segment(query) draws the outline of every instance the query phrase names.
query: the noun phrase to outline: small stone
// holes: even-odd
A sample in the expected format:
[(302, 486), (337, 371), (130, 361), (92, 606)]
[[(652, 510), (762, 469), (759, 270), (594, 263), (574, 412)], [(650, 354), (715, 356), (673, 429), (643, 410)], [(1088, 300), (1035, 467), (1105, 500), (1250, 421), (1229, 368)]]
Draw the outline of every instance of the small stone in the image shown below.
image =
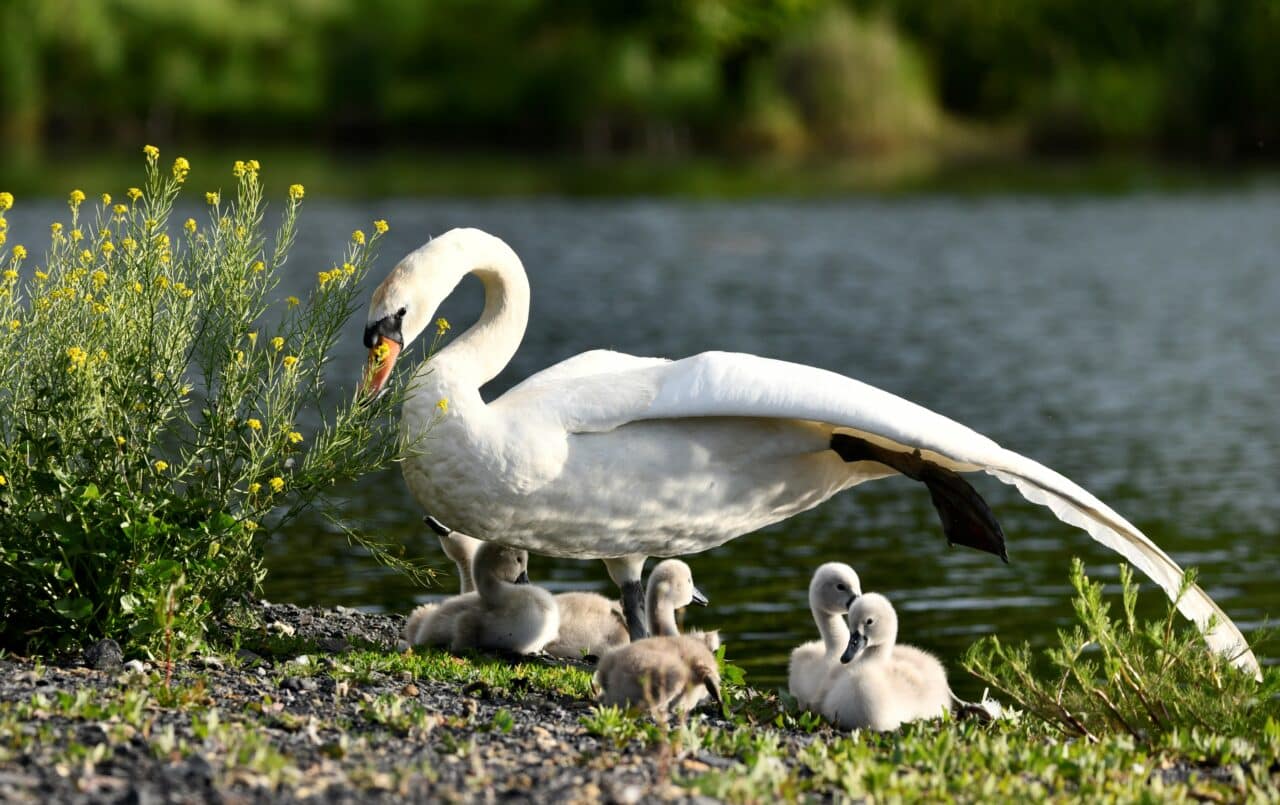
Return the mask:
[(295, 628), (291, 625), (282, 621), (272, 621), (267, 627), (268, 632), (281, 636), (293, 636), (296, 632)]
[(204, 668), (212, 670), (221, 670), (225, 667), (222, 660), (215, 656), (203, 656), (196, 659), (197, 664)]
[(416, 697), (419, 693), (419, 688), (411, 683), (404, 686), (401, 691), (401, 694), (407, 697)]
[(262, 666), (265, 662), (261, 656), (252, 651), (243, 648), (236, 651), (236, 656), (242, 665), (251, 668), (255, 666)]
[(291, 660), (290, 663), (297, 666), (306, 667), (311, 665), (311, 658), (307, 655), (299, 655)]
[(118, 671), (122, 666), (123, 656), (122, 651), (118, 643), (112, 639), (107, 638), (97, 642), (84, 651), (84, 660), (86, 664), (96, 670), (110, 672)]
[(142, 674), (150, 670), (150, 665), (137, 659), (133, 659), (123, 664), (123, 669), (128, 672)]
[(322, 637), (317, 642), (317, 647), (322, 651), (333, 654), (347, 652), (350, 648), (350, 644), (346, 639), (339, 637)]
[(318, 685), (317, 681), (311, 677), (286, 677), (281, 681), (280, 686), (283, 689), (295, 691), (313, 691), (317, 689)]

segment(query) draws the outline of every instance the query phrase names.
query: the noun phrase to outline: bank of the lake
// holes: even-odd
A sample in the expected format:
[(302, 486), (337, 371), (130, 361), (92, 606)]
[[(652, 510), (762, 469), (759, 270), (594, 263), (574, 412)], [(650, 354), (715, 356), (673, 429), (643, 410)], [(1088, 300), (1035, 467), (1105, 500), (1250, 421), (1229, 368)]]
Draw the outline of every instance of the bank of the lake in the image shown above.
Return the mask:
[(16, 657), (0, 658), (0, 799), (7, 801), (144, 802), (229, 801), (488, 801), (506, 799), (565, 802), (600, 802), (885, 798), (981, 800), (1044, 799), (1268, 800), (1280, 796), (1280, 728), (1263, 735), (1215, 735), (1199, 728), (1147, 748), (1129, 737), (1105, 737), (1098, 743), (1063, 739), (1030, 717), (985, 726), (974, 722), (916, 725), (892, 735), (843, 734), (785, 707), (773, 693), (730, 685), (730, 716), (701, 711), (686, 724), (660, 726), (592, 706), (587, 668), (434, 652), (398, 653), (393, 646), (402, 619), (344, 609), (313, 609), (257, 603), (219, 631), (225, 648), (177, 664), (168, 687), (159, 664), (125, 663), (107, 653), (48, 665)]

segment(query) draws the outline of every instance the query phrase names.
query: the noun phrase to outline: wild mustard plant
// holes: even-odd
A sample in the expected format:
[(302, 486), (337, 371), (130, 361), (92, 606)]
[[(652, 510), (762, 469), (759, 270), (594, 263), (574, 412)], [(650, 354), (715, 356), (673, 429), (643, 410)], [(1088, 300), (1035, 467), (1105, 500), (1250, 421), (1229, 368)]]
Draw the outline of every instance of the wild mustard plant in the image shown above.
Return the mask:
[[(306, 299), (277, 299), (274, 292), (294, 238), (304, 188), (291, 186), (272, 239), (265, 236), (265, 203), (256, 160), (235, 163), (233, 200), (216, 191), (205, 194), (209, 220), (171, 227), (170, 216), (191, 169), (184, 157), (163, 167), (158, 149), (147, 146), (145, 187), (129, 189), (119, 204), (104, 194), (92, 208), (81, 189), (69, 194), (67, 219), (52, 223), (49, 249), (39, 264), (22, 245), (0, 246), (0, 611), (0, 645), (24, 652), (66, 650), (107, 635), (150, 651), (176, 639), (179, 652), (199, 641), (212, 614), (263, 579), (261, 544), (276, 528), (318, 502), (332, 485), (385, 465), (402, 451), (389, 418), (393, 405), (363, 406), (353, 398), (325, 415), (317, 430), (299, 424), (299, 414), (320, 410), (324, 359), (359, 302), (358, 286), (373, 260), (384, 226), (366, 241), (352, 241), (331, 269), (321, 272)], [(9, 235), (4, 213), (15, 203), (10, 193), (0, 193), (0, 235)], [(384, 559), (394, 561), (375, 543), (369, 546)]]

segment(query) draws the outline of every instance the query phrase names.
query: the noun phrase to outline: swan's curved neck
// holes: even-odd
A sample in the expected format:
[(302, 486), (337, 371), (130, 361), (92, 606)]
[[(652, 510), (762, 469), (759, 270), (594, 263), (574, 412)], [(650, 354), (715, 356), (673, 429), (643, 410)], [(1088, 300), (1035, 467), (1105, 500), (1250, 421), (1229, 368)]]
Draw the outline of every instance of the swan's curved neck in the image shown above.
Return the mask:
[(650, 628), (653, 635), (658, 636), (678, 636), (679, 633), (675, 618), (675, 609), (663, 595), (651, 595), (648, 604), (648, 616)]
[(513, 358), (523, 338), (528, 322), (530, 291), (527, 277), (518, 259), (510, 249), (490, 250), (481, 263), (468, 266), (457, 277), (458, 283), (467, 273), (476, 275), (483, 284), (485, 296), (484, 308), (478, 320), (437, 354), (430, 362), (437, 371), (447, 370), (455, 382), (478, 388), (494, 378)]
[(848, 645), (850, 634), (845, 618), (841, 614), (824, 613), (813, 609), (813, 615), (823, 641), (825, 652), (828, 657), (839, 657)]

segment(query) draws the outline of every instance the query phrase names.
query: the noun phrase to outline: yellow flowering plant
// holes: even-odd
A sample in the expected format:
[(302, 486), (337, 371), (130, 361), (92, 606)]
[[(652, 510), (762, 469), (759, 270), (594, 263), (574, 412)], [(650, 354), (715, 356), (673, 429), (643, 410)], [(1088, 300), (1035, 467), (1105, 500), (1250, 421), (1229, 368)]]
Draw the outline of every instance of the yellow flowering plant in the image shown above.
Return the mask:
[[(406, 454), (391, 417), (397, 404), (361, 405), (353, 393), (341, 404), (326, 403), (321, 365), (366, 294), (360, 287), (376, 254), (380, 236), (346, 246), (328, 280), (301, 298), (279, 299), (277, 284), (294, 238), (304, 192), (296, 186), (285, 197), (276, 229), (267, 237), (259, 163), (247, 160), (233, 170), (234, 187), (216, 193), (205, 222), (170, 218), (180, 191), (196, 175), (181, 156), (169, 167), (148, 147), (143, 187), (129, 190), (127, 207), (77, 190), (68, 197), (66, 218), (51, 227), (48, 250), (0, 247), (0, 478), (0, 648), (25, 654), (62, 652), (110, 636), (135, 652), (154, 653), (168, 637), (177, 651), (197, 647), (212, 616), (259, 585), (264, 575), (262, 545), (281, 526), (312, 507), (336, 517), (328, 496), (336, 484), (363, 476)], [(413, 572), (390, 548), (342, 527), (383, 561)], [(5, 191), (0, 194), (0, 231), (8, 231), (5, 213), (18, 201)]]

